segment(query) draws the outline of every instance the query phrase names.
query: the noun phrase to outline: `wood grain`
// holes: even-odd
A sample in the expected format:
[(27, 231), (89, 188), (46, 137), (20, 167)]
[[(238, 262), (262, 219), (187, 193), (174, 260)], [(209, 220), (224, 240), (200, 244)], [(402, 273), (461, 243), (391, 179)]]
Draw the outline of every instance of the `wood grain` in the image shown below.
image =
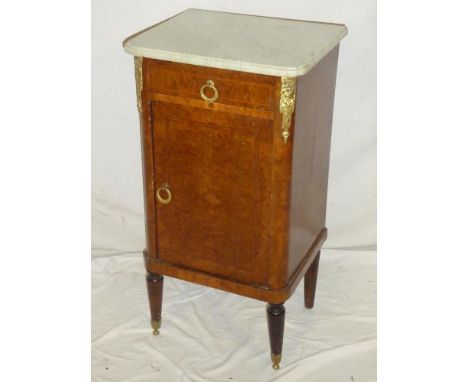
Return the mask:
[(146, 277), (147, 290), (150, 308), (152, 322), (160, 322), (161, 320), (162, 309), (163, 293), (163, 286), (164, 278), (160, 274), (149, 272), (147, 272)]
[(298, 79), (297, 100), (295, 118), (293, 159), (292, 164), (292, 177), (289, 238), (288, 278), (296, 271), (311, 245), (322, 231), (325, 226), (330, 148), (337, 63), (339, 47), (335, 47), (313, 70)]
[(281, 355), (282, 353), (284, 332), (285, 320), (285, 308), (283, 304), (268, 304), (266, 309), (267, 313), (267, 319), (269, 336), (271, 353), (273, 355)]
[(156, 188), (165, 183), (171, 186), (172, 202), (166, 205), (158, 203), (156, 208), (157, 258), (168, 263), (233, 279), (241, 282), (267, 286), (268, 278), (267, 270), (263, 265), (268, 262), (269, 243), (266, 233), (269, 229), (271, 156), (272, 122), (268, 120), (214, 111), (207, 112), (202, 109), (154, 101), (153, 105), (155, 178)]
[(318, 275), (319, 264), (320, 256), (320, 251), (316, 256), (313, 262), (307, 271), (304, 276), (304, 304), (306, 309), (312, 309), (314, 305)]
[(211, 68), (206, 68), (193, 65), (157, 60), (149, 60), (146, 72), (146, 80), (145, 84), (148, 90), (160, 94), (180, 96), (189, 99), (200, 100), (200, 89), (208, 80), (212, 80), (219, 92), (219, 98), (215, 103), (242, 106), (262, 110), (273, 110), (277, 108), (274, 97), (274, 90), (277, 81), (277, 77)]
[[(327, 236), (325, 225), (326, 197), (334, 84), (338, 47), (328, 55), (307, 76), (299, 78), (296, 111), (292, 121), (291, 136), (286, 145), (281, 137), (282, 116), (278, 110), (282, 78), (270, 76), (194, 66), (144, 58), (141, 126), (144, 175), (147, 246), (145, 252), (145, 263), (148, 271), (181, 279), (276, 304), (281, 304), (289, 298), (314, 260)], [(207, 79), (213, 80), (219, 88), (219, 99), (212, 105), (201, 99), (199, 89)], [(170, 204), (162, 205), (155, 198), (156, 189), (164, 183), (170, 184), (173, 199)]]

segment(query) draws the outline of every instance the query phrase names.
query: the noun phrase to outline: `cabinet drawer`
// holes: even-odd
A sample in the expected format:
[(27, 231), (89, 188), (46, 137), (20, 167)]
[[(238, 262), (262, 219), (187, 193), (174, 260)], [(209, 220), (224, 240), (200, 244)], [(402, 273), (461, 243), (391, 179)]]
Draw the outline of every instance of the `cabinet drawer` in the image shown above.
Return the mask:
[(201, 93), (202, 86), (204, 95), (208, 98), (215, 98), (213, 103), (230, 105), (269, 111), (277, 109), (277, 87), (279, 78), (271, 76), (254, 74), (220, 69), (201, 67), (194, 65), (183, 64), (157, 60), (145, 59), (146, 82), (144, 86), (150, 92), (199, 100), (203, 100)]

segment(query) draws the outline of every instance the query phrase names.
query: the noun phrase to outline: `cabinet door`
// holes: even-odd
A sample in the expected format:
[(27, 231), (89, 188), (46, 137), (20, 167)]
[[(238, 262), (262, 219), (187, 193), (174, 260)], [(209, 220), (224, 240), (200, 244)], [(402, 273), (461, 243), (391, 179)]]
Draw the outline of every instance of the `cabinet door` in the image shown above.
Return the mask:
[[(256, 285), (266, 285), (269, 247), (269, 212), (272, 159), (271, 155), (272, 133), (272, 121), (243, 115), (154, 101), (151, 106), (155, 171), (155, 190), (165, 185), (170, 189), (171, 199), (168, 204), (156, 202), (156, 236), (158, 260), (182, 267)], [(163, 190), (159, 192), (163, 200), (168, 199), (168, 193)]]

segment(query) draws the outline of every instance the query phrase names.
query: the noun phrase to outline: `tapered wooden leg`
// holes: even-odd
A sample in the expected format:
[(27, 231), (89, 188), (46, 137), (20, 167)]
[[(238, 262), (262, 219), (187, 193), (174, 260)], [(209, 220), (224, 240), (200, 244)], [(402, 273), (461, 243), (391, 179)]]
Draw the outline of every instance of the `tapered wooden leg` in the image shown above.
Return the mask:
[(161, 317), (163, 294), (163, 276), (155, 273), (147, 272), (146, 275), (146, 279), (148, 295), (151, 314), (151, 323), (153, 330), (153, 335), (158, 335), (161, 324)]
[(267, 304), (267, 317), (271, 354), (272, 366), (275, 370), (279, 369), (279, 365), (281, 361), (282, 353), (283, 340), (285, 319), (285, 309), (283, 304)]
[(305, 308), (309, 309), (313, 308), (314, 304), (317, 281), (319, 264), (320, 255), (319, 251), (316, 257), (304, 276), (304, 300)]

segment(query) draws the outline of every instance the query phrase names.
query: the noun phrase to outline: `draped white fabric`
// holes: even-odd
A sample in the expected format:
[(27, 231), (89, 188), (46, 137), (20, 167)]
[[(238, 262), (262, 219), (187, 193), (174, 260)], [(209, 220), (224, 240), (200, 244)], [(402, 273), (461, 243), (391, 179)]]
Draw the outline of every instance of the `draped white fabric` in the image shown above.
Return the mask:
[[(338, 0), (306, 2), (301, 0), (269, 1), (267, 8), (264, 1), (230, 2), (217, 0), (156, 2), (148, 0), (129, 2), (93, 1), (92, 68), (93, 72), (92, 93), (92, 240), (93, 248), (92, 271), (92, 353), (93, 381), (328, 381), (376, 381), (376, 205), (375, 163), (376, 145), (375, 99), (376, 86), (375, 1), (367, 0), (357, 3)], [(144, 246), (143, 195), (141, 175), (140, 137), (133, 74), (133, 58), (123, 52), (121, 41), (133, 33), (188, 8), (193, 7), (268, 16), (345, 23), (350, 33), (342, 42), (339, 57), (331, 156), (327, 220), (329, 235), (321, 256), (316, 304), (312, 311), (304, 310), (302, 282), (286, 305), (286, 323), (282, 367), (276, 372), (271, 368), (264, 303), (169, 278), (165, 279), (161, 336), (153, 337), (151, 332), (141, 252)]]
[(376, 381), (376, 302), (375, 251), (326, 250), (322, 252), (315, 307), (307, 311), (303, 305), (303, 283), (300, 284), (292, 298), (286, 302), (286, 320), (282, 364), (280, 370), (274, 371), (271, 366), (265, 308), (262, 302), (166, 277), (164, 283), (162, 326), (159, 336), (152, 336), (141, 254), (122, 254), (93, 258), (92, 335), (93, 378), (97, 381), (257, 381)]

